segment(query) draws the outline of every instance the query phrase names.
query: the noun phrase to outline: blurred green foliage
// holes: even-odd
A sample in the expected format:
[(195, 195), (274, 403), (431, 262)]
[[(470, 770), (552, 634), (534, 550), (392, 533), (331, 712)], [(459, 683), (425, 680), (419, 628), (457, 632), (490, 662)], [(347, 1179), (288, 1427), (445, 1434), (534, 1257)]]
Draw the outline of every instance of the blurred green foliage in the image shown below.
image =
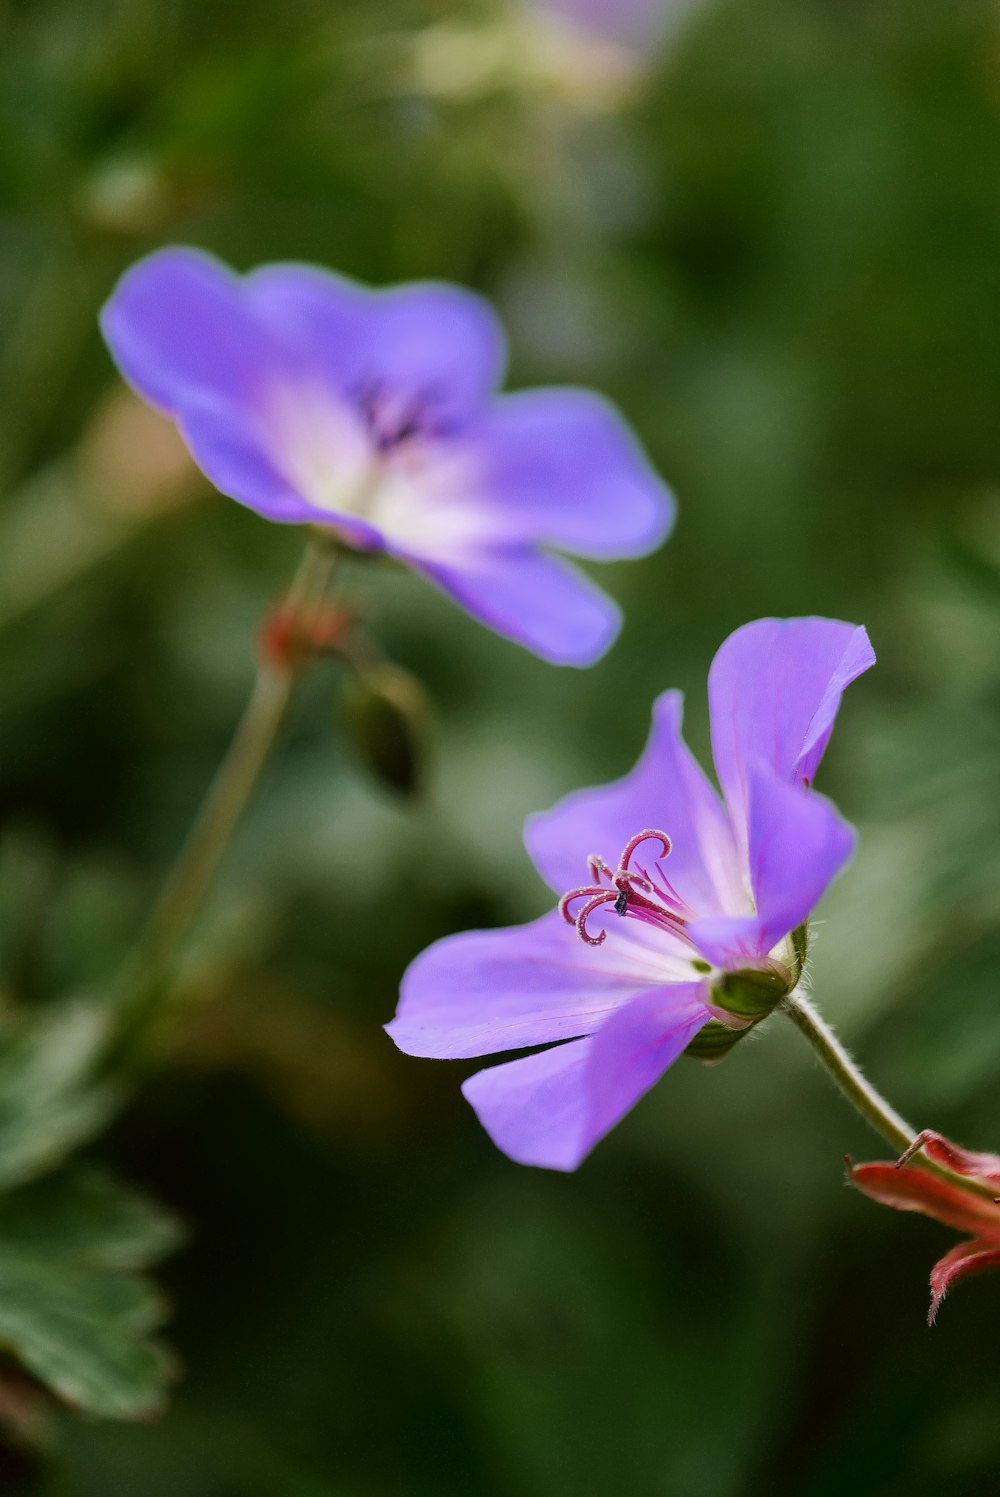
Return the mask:
[[(494, 1152), (458, 1094), (462, 1066), (403, 1059), (382, 1035), (404, 964), (437, 934), (540, 913), (547, 899), (519, 844), (522, 818), (571, 788), (623, 773), (643, 740), (651, 698), (668, 684), (687, 688), (692, 743), (707, 750), (704, 673), (728, 630), (763, 613), (823, 612), (867, 623), (882, 661), (849, 695), (822, 782), (863, 832), (860, 854), (823, 909), (813, 961), (817, 999), (904, 1114), (979, 1148), (1000, 1147), (1000, 24), (993, 0), (704, 0), (689, 7), (620, 98), (518, 55), (470, 72), (468, 42), (500, 23), (490, 5), (306, 0), (11, 0), (0, 12), (0, 813), (0, 989), (9, 1026), (0, 1061), (0, 1162), (35, 1109), (66, 1132), (21, 1141), (39, 1171), (104, 1121), (103, 1100), (48, 1075), (58, 1109), (6, 1103), (4, 1061), (26, 1022), (96, 1014), (225, 743), (250, 681), (256, 624), (294, 566), (300, 538), (208, 493), (163, 430), (121, 396), (94, 315), (120, 269), (152, 246), (189, 240), (244, 267), (272, 257), (313, 259), (374, 282), (435, 274), (493, 295), (512, 335), (512, 383), (590, 382), (617, 399), (680, 497), (680, 526), (661, 555), (601, 572), (627, 610), (621, 643), (593, 672), (555, 671), (487, 633), (412, 577), (356, 564), (348, 580), (382, 649), (427, 688), (433, 715), (429, 785), (415, 808), (377, 786), (330, 715), (339, 687), (333, 666), (311, 678), (185, 962), (197, 1008), (154, 1079), (91, 1153), (189, 1224), (190, 1244), (164, 1270), (184, 1372), (161, 1424), (96, 1424), (53, 1412), (13, 1368), (0, 1376), (1, 1479), (38, 1497), (420, 1497), (612, 1497), (992, 1494), (1000, 1467), (995, 1339), (1000, 1283), (969, 1285), (925, 1331), (926, 1273), (948, 1239), (936, 1224), (894, 1216), (843, 1190), (841, 1156), (882, 1152), (776, 1020), (716, 1069), (683, 1062), (572, 1179), (521, 1170)], [(36, 1195), (0, 1223), (0, 1289), (11, 1253), (36, 1276), (69, 1257), (81, 1301), (105, 1291), (143, 1335), (154, 1314), (132, 1274), (175, 1240), (157, 1216), (118, 1254), (122, 1187), (106, 1185), (107, 1240), (86, 1242)], [(71, 1175), (26, 1189), (80, 1204)], [(160, 1354), (125, 1338), (109, 1359)]]

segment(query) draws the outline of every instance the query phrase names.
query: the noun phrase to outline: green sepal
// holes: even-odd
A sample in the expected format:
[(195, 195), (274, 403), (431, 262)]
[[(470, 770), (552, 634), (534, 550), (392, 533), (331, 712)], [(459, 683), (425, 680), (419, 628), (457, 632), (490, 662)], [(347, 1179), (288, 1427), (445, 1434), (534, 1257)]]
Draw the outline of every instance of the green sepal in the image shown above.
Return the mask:
[(808, 924), (804, 923), (791, 932), (791, 941), (798, 968), (796, 976), (800, 978), (805, 967), (808, 954), (809, 932)]
[(750, 969), (735, 973), (724, 973), (712, 987), (712, 1000), (715, 1005), (738, 1018), (755, 1023), (769, 1015), (780, 1000), (787, 995), (793, 985), (788, 972), (774, 968), (760, 970)]
[(707, 1063), (712, 1063), (724, 1058), (738, 1041), (747, 1033), (749, 1029), (734, 1029), (713, 1018), (701, 1029), (684, 1050), (683, 1054)]

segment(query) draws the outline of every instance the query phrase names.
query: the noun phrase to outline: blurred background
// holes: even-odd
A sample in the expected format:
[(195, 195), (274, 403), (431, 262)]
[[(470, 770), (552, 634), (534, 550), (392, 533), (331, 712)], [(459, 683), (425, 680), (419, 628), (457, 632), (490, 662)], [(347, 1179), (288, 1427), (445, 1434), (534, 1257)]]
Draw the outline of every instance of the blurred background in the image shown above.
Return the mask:
[(0, 994), (7, 1017), (108, 988), (224, 747), (251, 682), (257, 624), (294, 569), (302, 538), (210, 492), (167, 427), (125, 394), (98, 336), (95, 314), (122, 268), (156, 245), (189, 241), (245, 268), (272, 258), (310, 259), (374, 283), (429, 276), (459, 280), (493, 297), (511, 335), (511, 385), (584, 382), (615, 398), (680, 498), (676, 537), (648, 561), (594, 570), (627, 611), (620, 644), (594, 671), (554, 670), (487, 632), (410, 574), (355, 563), (348, 580), (384, 650), (425, 684), (433, 712), (424, 793), (408, 799), (373, 778), (345, 730), (337, 668), (313, 672), (187, 956), (198, 1004), (152, 1079), (89, 1153), (181, 1218), (188, 1241), (160, 1270), (179, 1370), (167, 1415), (153, 1423), (104, 1423), (0, 1400), (5, 1489), (48, 1497), (721, 1497), (995, 1493), (1000, 1475), (999, 1279), (962, 1287), (927, 1331), (927, 1271), (954, 1238), (939, 1224), (886, 1212), (844, 1187), (842, 1156), (884, 1157), (884, 1148), (838, 1099), (797, 1035), (775, 1019), (715, 1069), (685, 1059), (573, 1177), (518, 1168), (494, 1150), (458, 1092), (469, 1065), (405, 1059), (383, 1035), (405, 964), (437, 935), (540, 914), (548, 899), (520, 844), (523, 816), (632, 765), (660, 689), (684, 687), (691, 743), (707, 754), (706, 668), (729, 630), (765, 613), (821, 612), (867, 624), (881, 663), (848, 694), (821, 783), (863, 833), (857, 861), (824, 903), (815, 944), (815, 996), (901, 1112), (977, 1148), (1000, 1149), (1000, 18), (994, 0), (724, 0), (435, 4), (428, 0), (9, 0), (0, 7), (0, 923)]

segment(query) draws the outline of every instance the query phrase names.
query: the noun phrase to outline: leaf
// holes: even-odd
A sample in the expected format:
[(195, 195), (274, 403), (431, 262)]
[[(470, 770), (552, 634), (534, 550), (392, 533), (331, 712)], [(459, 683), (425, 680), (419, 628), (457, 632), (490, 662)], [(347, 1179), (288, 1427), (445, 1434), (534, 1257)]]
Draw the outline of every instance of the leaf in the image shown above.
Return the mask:
[(13, 1193), (0, 1201), (0, 1241), (30, 1252), (52, 1253), (99, 1268), (131, 1270), (146, 1267), (178, 1247), (183, 1235), (176, 1220), (160, 1206), (131, 1189), (126, 1189), (97, 1168), (80, 1167)]
[(169, 1353), (148, 1335), (165, 1317), (165, 1305), (156, 1288), (135, 1273), (179, 1244), (179, 1226), (159, 1207), (94, 1170), (74, 1170), (23, 1189), (0, 1201), (0, 1343), (31, 1373), (65, 1401), (88, 1414), (121, 1419), (148, 1417), (161, 1409), (173, 1366)]
[(105, 1040), (107, 1017), (103, 1010), (80, 1001), (18, 1015), (0, 1026), (0, 1191), (19, 1185), (58, 1165), (72, 1149), (91, 1137), (105, 1125), (117, 1108), (119, 1096), (110, 1085), (93, 1081), (95, 1065)]

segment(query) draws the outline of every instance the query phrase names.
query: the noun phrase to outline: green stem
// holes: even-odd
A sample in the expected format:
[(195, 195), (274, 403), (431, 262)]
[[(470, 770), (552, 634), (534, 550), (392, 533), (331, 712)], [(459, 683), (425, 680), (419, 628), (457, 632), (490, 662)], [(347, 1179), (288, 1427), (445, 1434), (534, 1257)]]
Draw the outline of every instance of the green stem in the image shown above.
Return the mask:
[[(169, 999), (171, 970), (178, 950), (194, 925), (232, 836), (246, 808), (274, 744), (309, 652), (292, 648), (285, 664), (262, 659), (244, 714), (189, 833), (167, 877), (144, 934), (124, 976), (111, 1050), (117, 1059), (123, 1047), (128, 1053), (142, 1046), (151, 1029), (156, 1026)], [(311, 538), (282, 606), (291, 638), (322, 600), (336, 563), (336, 547), (326, 538)]]
[[(842, 1092), (872, 1127), (881, 1135), (897, 1154), (907, 1152), (918, 1134), (892, 1107), (869, 1082), (817, 1010), (801, 992), (797, 990), (780, 1001), (779, 1008), (786, 1013), (813, 1049), (818, 1058)], [(913, 1157), (919, 1165), (971, 1194), (992, 1199), (997, 1195), (996, 1186), (957, 1173), (931, 1159), (921, 1149)]]
[(866, 1079), (832, 1030), (805, 996), (797, 990), (782, 1000), (780, 1006), (804, 1036), (841, 1091), (876, 1131), (900, 1154), (909, 1148), (916, 1136), (916, 1131), (905, 1122)]

